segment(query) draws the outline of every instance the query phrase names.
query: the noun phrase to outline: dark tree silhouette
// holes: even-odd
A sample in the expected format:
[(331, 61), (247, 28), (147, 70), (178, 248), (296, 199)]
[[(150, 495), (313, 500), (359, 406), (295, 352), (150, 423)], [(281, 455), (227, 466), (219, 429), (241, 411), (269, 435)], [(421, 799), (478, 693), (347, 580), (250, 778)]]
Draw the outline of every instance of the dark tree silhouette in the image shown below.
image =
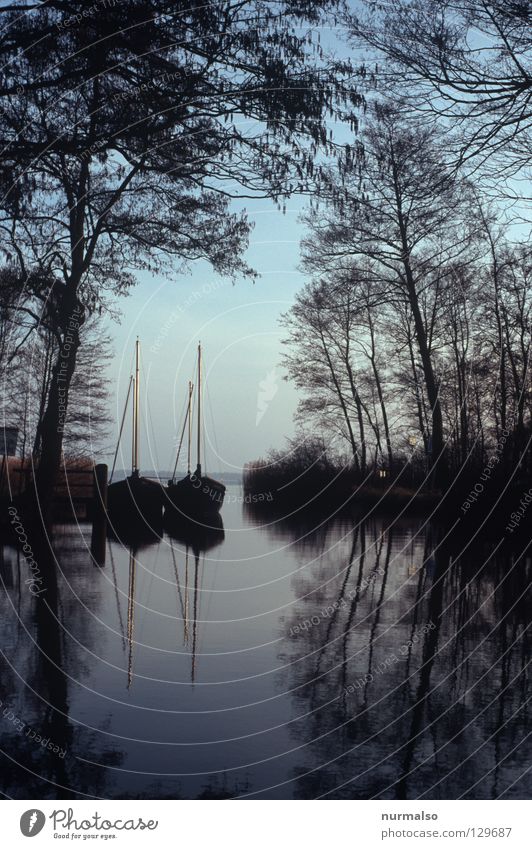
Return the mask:
[(297, 296), (293, 307), (280, 320), (288, 335), (284, 341), (287, 346), (284, 361), (288, 376), (305, 394), (298, 408), (298, 421), (304, 426), (317, 424), (330, 438), (337, 430), (349, 445), (355, 470), (365, 476), (370, 442), (376, 443), (374, 458), (386, 456), (385, 462), (392, 466), (392, 450), (387, 410), (382, 389), (382, 376), (375, 344), (375, 313), (382, 308), (383, 300), (373, 279), (353, 264), (331, 279), (318, 280), (307, 285)]
[(474, 229), (469, 219), (470, 201), (467, 184), (449, 172), (442, 153), (442, 140), (435, 131), (405, 117), (396, 105), (378, 104), (362, 135), (359, 148), (347, 147), (336, 169), (330, 172), (328, 204), (307, 215), (310, 233), (303, 243), (304, 267), (313, 274), (320, 274), (327, 268), (335, 273), (356, 256), (371, 261), (381, 279), (386, 282), (391, 300), (408, 304), (417, 351), (420, 359), (430, 414), (430, 433), (427, 438), (436, 477), (443, 481), (446, 476), (446, 462), (439, 380), (433, 348), (434, 303), (431, 313), (424, 310), (425, 293), (431, 288), (436, 299), (442, 288), (441, 269), (460, 261), (469, 247)]
[(388, 94), (394, 91), (407, 98), (410, 108), (444, 120), (457, 130), (457, 161), (475, 160), (475, 165), (496, 156), (496, 170), (512, 175), (530, 162), (532, 114), (532, 12), (529, 0), (468, 0), (458, 3), (453, 0), (401, 0), (392, 4), (381, 4), (363, 0), (369, 14), (351, 10), (348, 15), (348, 27), (354, 44), (369, 47), (379, 61), (377, 76), (380, 88)]
[[(229, 211), (232, 197), (269, 196), (277, 199), (303, 185), (317, 146), (328, 141), (321, 117), (339, 92), (338, 67), (328, 69), (310, 32), (324, 13), (335, 9), (337, 0), (309, 1), (193, 3), (129, 0), (118, 5), (51, 2), (30, 10), (3, 10), (4, 33), (0, 46), (5, 63), (0, 82), (6, 100), (0, 123), (4, 152), (3, 183), (5, 187), (3, 230), (4, 247), (17, 259), (23, 279), (47, 282), (32, 292), (45, 306), (60, 343), (41, 427), (42, 447), (37, 489), (42, 502), (48, 503), (61, 454), (60, 401), (67, 405), (84, 319), (104, 304), (106, 293), (123, 293), (134, 281), (134, 270), (175, 270), (196, 259), (207, 259), (216, 271), (231, 275), (252, 273), (241, 258), (249, 230), (245, 215)], [(302, 136), (309, 142), (300, 149), (296, 140)], [(349, 100), (359, 102), (355, 91)]]

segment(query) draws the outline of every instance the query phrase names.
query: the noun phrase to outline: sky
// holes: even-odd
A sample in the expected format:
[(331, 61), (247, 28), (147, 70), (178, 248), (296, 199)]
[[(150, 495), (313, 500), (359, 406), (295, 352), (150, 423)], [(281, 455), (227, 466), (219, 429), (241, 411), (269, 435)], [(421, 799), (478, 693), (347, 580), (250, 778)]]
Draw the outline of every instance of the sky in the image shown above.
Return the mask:
[[(135, 341), (138, 336), (141, 344), (141, 471), (173, 469), (189, 379), (193, 379), (198, 341), (202, 344), (205, 382), (204, 409), (206, 454), (205, 471), (241, 472), (244, 463), (265, 455), (271, 447), (281, 448), (294, 432), (293, 418), (298, 398), (295, 388), (284, 379), (281, 365), (283, 329), (279, 325), (279, 316), (288, 310), (306, 279), (298, 269), (299, 243), (305, 229), (299, 219), (308, 200), (294, 197), (288, 204), (285, 215), (269, 200), (246, 201), (246, 209), (254, 226), (246, 259), (260, 275), (256, 282), (240, 278), (236, 283), (213, 272), (207, 263), (196, 263), (189, 274), (178, 274), (172, 279), (139, 273), (139, 285), (118, 302), (122, 315), (120, 324), (108, 320), (106, 329), (112, 334), (115, 357), (109, 370), (114, 428), (104, 460), (111, 463), (133, 364)], [(128, 414), (116, 468), (130, 468), (131, 426)]]
[[(307, 279), (299, 269), (300, 241), (306, 230), (299, 217), (308, 206), (309, 198), (295, 195), (287, 201), (285, 214), (270, 200), (249, 200), (233, 203), (234, 212), (245, 208), (253, 227), (245, 260), (260, 275), (255, 283), (245, 278), (234, 282), (214, 273), (206, 262), (194, 263), (189, 275), (176, 275), (174, 279), (138, 274), (139, 285), (119, 304), (122, 314), (121, 325), (107, 324), (115, 344), (116, 358), (110, 370), (114, 432), (103, 460), (112, 462), (133, 360), (136, 335), (140, 337), (143, 366), (142, 387), (141, 470), (167, 471), (173, 468), (189, 380), (194, 377), (197, 343), (201, 340), (205, 370), (205, 419), (206, 461), (204, 471), (241, 473), (245, 463), (265, 456), (271, 448), (283, 448), (295, 432), (293, 419), (300, 396), (294, 386), (285, 380), (281, 365), (283, 329), (279, 326), (280, 315), (288, 310)], [(116, 469), (131, 468), (131, 424), (126, 422)], [(321, 27), (321, 44), (342, 52), (339, 30)], [(352, 141), (351, 129), (336, 122), (332, 127), (336, 141)]]
[[(294, 415), (299, 397), (294, 387), (285, 380), (281, 363), (283, 330), (279, 324), (280, 315), (289, 309), (306, 279), (298, 269), (300, 241), (305, 229), (299, 218), (309, 199), (293, 196), (284, 214), (269, 200), (246, 201), (246, 210), (254, 226), (245, 260), (261, 275), (254, 283), (249, 280), (232, 281), (215, 274), (207, 263), (195, 263), (188, 274), (176, 274), (173, 279), (138, 273), (138, 284), (127, 298), (120, 299), (121, 323), (106, 322), (114, 341), (115, 357), (109, 371), (114, 432), (107, 446), (94, 446), (95, 456), (111, 463), (133, 363), (135, 340), (138, 334), (142, 350), (141, 399), (141, 471), (173, 469), (178, 435), (181, 429), (188, 380), (193, 378), (198, 340), (202, 343), (205, 372), (205, 424), (206, 456), (202, 465), (207, 472), (241, 472), (245, 463), (263, 456), (272, 448), (282, 448), (294, 433)], [(118, 470), (131, 468), (131, 424), (128, 415), (117, 466)], [(334, 43), (337, 50), (342, 50), (337, 31), (322, 32), (322, 44)], [(349, 129), (336, 125), (333, 132), (337, 141), (352, 140)], [(242, 207), (235, 203), (235, 212)]]

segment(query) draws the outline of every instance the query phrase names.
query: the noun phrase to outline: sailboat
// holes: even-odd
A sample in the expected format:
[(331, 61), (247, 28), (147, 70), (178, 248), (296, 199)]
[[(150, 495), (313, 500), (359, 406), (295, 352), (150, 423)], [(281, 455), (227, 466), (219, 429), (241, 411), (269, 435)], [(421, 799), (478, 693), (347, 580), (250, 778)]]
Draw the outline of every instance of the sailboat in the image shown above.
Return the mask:
[[(195, 472), (191, 472), (191, 442), (193, 385), (189, 382), (188, 403), (187, 410), (173, 476), (166, 488), (165, 519), (173, 519), (197, 522), (210, 522), (219, 512), (223, 503), (226, 489), (225, 485), (202, 472), (201, 457), (202, 427), (202, 359), (201, 344), (198, 345), (197, 418), (197, 463)], [(187, 475), (182, 479), (176, 482), (175, 475), (185, 428), (188, 423), (188, 462)]]
[[(135, 378), (131, 379), (120, 430), (119, 443), (122, 431), (131, 389), (133, 387), (132, 474), (124, 480), (109, 485), (107, 499), (109, 520), (118, 528), (120, 537), (124, 535), (134, 536), (148, 532), (157, 532), (161, 527), (162, 519), (163, 487), (158, 483), (141, 476), (139, 470), (139, 409), (140, 389), (139, 376), (140, 344), (137, 338), (135, 349)], [(118, 443), (115, 455), (115, 464), (119, 445)]]

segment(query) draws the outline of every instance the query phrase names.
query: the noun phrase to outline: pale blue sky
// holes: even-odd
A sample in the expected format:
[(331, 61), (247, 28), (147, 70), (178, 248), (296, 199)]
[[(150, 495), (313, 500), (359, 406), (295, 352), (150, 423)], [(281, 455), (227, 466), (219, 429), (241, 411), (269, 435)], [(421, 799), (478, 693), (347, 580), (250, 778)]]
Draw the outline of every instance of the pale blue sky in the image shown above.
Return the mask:
[[(295, 196), (288, 202), (286, 214), (281, 213), (273, 202), (265, 200), (250, 201), (245, 204), (254, 227), (246, 260), (261, 275), (257, 281), (241, 280), (235, 283), (214, 274), (206, 263), (197, 263), (188, 275), (176, 275), (174, 279), (152, 277), (144, 273), (138, 275), (139, 285), (120, 304), (123, 316), (121, 325), (111, 324), (116, 356), (109, 371), (112, 389), (112, 408), (115, 421), (115, 441), (131, 370), (136, 335), (141, 339), (145, 378), (142, 387), (142, 401), (148, 396), (153, 426), (146, 422), (147, 408), (143, 402), (143, 424), (141, 438), (141, 465), (143, 469), (167, 470), (173, 467), (176, 439), (186, 394), (187, 381), (193, 376), (197, 342), (201, 340), (204, 352), (207, 386), (215, 422), (214, 432), (210, 408), (206, 395), (205, 416), (207, 447), (207, 471), (241, 471), (244, 462), (263, 456), (270, 447), (283, 447), (286, 437), (294, 434), (293, 417), (299, 397), (292, 385), (284, 380), (280, 364), (283, 332), (279, 325), (279, 315), (289, 309), (306, 278), (298, 271), (300, 240), (304, 230), (299, 218), (309, 199)], [(259, 384), (267, 378), (270, 391), (260, 423), (256, 424)], [(124, 432), (124, 442), (117, 468), (130, 468), (130, 424), (129, 419)], [(338, 31), (322, 30), (322, 43), (345, 53)], [(336, 141), (353, 140), (347, 127), (337, 124), (333, 126)], [(101, 458), (101, 448), (95, 446), (95, 453)], [(113, 446), (105, 459), (112, 460)]]
[[(298, 270), (299, 242), (304, 228), (298, 219), (308, 199), (294, 197), (288, 205), (285, 215), (269, 200), (246, 202), (250, 218), (255, 223), (246, 259), (261, 275), (255, 283), (248, 280), (231, 281), (213, 273), (206, 263), (197, 263), (189, 275), (176, 275), (175, 279), (139, 275), (139, 284), (128, 298), (121, 300), (122, 322), (111, 326), (116, 354), (111, 370), (113, 417), (119, 422), (128, 385), (136, 335), (141, 339), (144, 377), (142, 391), (143, 403), (147, 392), (153, 427), (145, 422), (146, 406), (144, 402), (141, 446), (141, 465), (143, 469), (167, 469), (173, 466), (175, 441), (186, 393), (187, 380), (193, 376), (197, 342), (201, 340), (204, 353), (206, 382), (205, 417), (207, 448), (207, 470), (240, 471), (245, 462), (263, 455), (271, 446), (282, 447), (286, 436), (293, 434), (293, 417), (298, 397), (292, 386), (283, 380), (280, 366), (282, 330), (278, 321), (280, 314), (289, 308), (305, 279)], [(256, 425), (259, 384), (270, 375), (271, 396), (260, 422)], [(128, 467), (130, 462), (130, 422), (124, 430), (123, 455), (116, 468)], [(212, 418), (207, 395), (212, 402)]]
[[(299, 218), (310, 202), (308, 197), (294, 196), (287, 203), (284, 215), (271, 200), (258, 200), (235, 203), (234, 210), (246, 209), (253, 228), (246, 260), (260, 275), (257, 281), (241, 280), (234, 283), (213, 273), (206, 263), (197, 263), (188, 275), (178, 275), (172, 280), (138, 274), (139, 284), (129, 297), (120, 302), (123, 318), (120, 326), (112, 325), (111, 332), (115, 340), (116, 359), (110, 371), (113, 388), (113, 413), (115, 420), (115, 443), (128, 385), (136, 335), (140, 337), (145, 371), (148, 377), (148, 395), (154, 427), (143, 421), (141, 441), (141, 465), (143, 469), (169, 470), (175, 461), (175, 444), (189, 379), (194, 375), (197, 341), (201, 340), (204, 353), (208, 394), (211, 400), (215, 425), (214, 434), (209, 404), (205, 403), (205, 422), (207, 446), (207, 471), (241, 471), (244, 463), (264, 455), (271, 447), (282, 448), (294, 431), (293, 417), (299, 396), (293, 386), (283, 379), (281, 360), (283, 331), (279, 324), (279, 315), (289, 309), (306, 279), (298, 270), (300, 241), (305, 229)], [(268, 403), (260, 421), (256, 425), (259, 384), (268, 377), (275, 394)], [(339, 52), (346, 52), (337, 30), (321, 27), (321, 44)], [(116, 468), (130, 468), (130, 422), (124, 430), (124, 446)], [(337, 140), (352, 140), (351, 130), (339, 123), (331, 125)]]

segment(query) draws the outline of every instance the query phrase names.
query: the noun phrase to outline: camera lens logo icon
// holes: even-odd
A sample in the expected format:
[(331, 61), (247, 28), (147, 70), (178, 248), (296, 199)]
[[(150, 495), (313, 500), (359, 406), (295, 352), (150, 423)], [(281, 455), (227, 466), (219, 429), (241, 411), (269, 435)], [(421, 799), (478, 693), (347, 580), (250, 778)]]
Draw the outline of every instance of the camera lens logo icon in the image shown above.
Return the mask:
[(33, 837), (40, 833), (44, 826), (46, 821), (45, 813), (37, 809), (31, 809), (22, 814), (20, 821), (20, 829), (23, 835), (27, 837)]

